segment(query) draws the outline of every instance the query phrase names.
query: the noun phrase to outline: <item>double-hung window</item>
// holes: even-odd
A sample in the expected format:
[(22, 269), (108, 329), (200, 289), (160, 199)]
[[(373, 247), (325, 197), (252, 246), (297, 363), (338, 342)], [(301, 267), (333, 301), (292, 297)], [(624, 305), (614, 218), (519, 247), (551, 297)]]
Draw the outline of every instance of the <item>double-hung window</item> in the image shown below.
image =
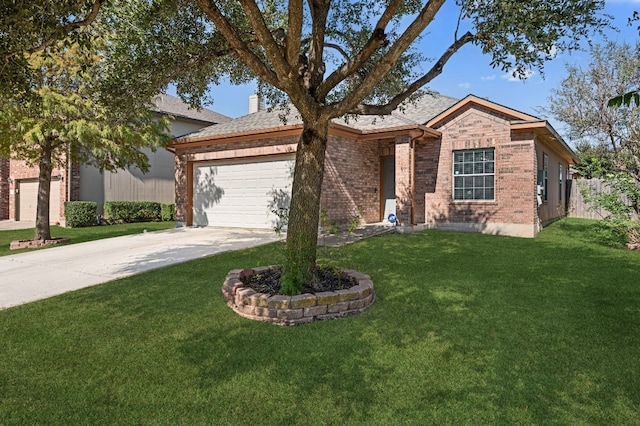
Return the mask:
[(454, 200), (494, 200), (495, 196), (494, 184), (495, 180), (495, 151), (492, 147), (485, 149), (481, 149), (457, 151), (453, 151), (453, 172), (454, 176), (453, 189), (453, 194)]

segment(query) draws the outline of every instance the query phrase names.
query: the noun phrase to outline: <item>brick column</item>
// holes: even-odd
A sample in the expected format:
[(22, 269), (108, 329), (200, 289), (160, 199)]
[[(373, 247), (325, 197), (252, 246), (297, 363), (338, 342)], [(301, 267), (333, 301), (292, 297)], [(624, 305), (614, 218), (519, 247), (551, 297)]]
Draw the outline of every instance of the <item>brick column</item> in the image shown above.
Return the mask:
[(175, 158), (175, 216), (176, 226), (185, 226), (187, 221), (188, 197), (191, 196), (188, 186), (187, 178), (189, 165), (186, 154), (180, 154), (176, 153)]
[(4, 158), (0, 157), (0, 220), (5, 220), (9, 219), (9, 209), (10, 185), (8, 181), (10, 175), (9, 172), (9, 160)]
[(412, 158), (411, 138), (408, 134), (395, 137), (395, 171), (396, 215), (398, 221), (398, 225), (404, 227), (411, 226), (412, 208), (412, 192), (411, 188)]
[(67, 179), (70, 179), (70, 186), (67, 182), (67, 189), (66, 187), (67, 195), (66, 201), (80, 201), (80, 164), (72, 163), (70, 170), (67, 170)]

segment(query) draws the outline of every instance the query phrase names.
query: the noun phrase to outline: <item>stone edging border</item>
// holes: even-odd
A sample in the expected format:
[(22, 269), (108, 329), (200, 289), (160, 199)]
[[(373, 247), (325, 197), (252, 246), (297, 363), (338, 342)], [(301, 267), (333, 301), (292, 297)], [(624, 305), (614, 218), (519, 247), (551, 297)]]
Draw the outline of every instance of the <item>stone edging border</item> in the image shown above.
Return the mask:
[(37, 248), (46, 246), (66, 243), (70, 241), (70, 238), (62, 237), (46, 240), (18, 240), (10, 242), (10, 250), (13, 250), (27, 248)]
[(358, 314), (368, 309), (375, 299), (374, 285), (369, 276), (353, 270), (342, 269), (343, 272), (356, 280), (358, 284), (349, 289), (330, 292), (322, 292), (315, 294), (304, 294), (295, 296), (273, 295), (256, 292), (252, 289), (244, 286), (239, 278), (269, 271), (274, 266), (266, 266), (250, 269), (236, 269), (229, 272), (222, 287), (222, 293), (228, 306), (238, 314), (246, 318), (273, 323), (279, 325), (294, 326), (322, 320), (334, 319)]

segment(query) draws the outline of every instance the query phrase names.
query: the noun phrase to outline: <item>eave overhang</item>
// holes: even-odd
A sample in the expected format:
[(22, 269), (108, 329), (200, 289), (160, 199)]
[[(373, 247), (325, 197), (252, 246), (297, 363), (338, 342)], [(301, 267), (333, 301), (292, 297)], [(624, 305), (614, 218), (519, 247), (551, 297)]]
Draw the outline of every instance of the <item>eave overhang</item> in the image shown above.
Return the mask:
[[(569, 158), (573, 164), (579, 164), (580, 162), (579, 158), (564, 140), (551, 125), (545, 120), (537, 120), (533, 121), (515, 121), (511, 122), (511, 131), (532, 131), (544, 142), (551, 147), (556, 149), (557, 153)], [(562, 149), (557, 149), (559, 144)]]
[[(197, 137), (190, 137), (186, 136), (175, 139), (167, 145), (167, 149), (174, 153), (176, 149), (192, 148), (215, 144), (240, 142), (262, 138), (276, 138), (294, 136), (299, 136), (303, 129), (303, 124), (295, 124), (270, 128), (215, 135), (209, 135)], [(342, 124), (331, 123), (329, 130), (329, 135), (333, 135), (351, 138), (360, 141), (394, 138), (398, 136), (407, 135), (416, 140), (421, 140), (441, 137), (441, 132), (419, 124), (367, 130), (356, 129)]]

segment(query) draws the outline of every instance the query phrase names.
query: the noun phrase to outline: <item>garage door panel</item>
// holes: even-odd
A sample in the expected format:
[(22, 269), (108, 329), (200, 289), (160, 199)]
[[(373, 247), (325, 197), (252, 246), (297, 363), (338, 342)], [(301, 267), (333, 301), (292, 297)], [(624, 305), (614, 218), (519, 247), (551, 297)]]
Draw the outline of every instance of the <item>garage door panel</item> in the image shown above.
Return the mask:
[(270, 211), (273, 204), (289, 206), (294, 159), (292, 155), (273, 159), (247, 160), (235, 162), (221, 162), (213, 164), (198, 165), (194, 166), (193, 199), (193, 224), (200, 226), (222, 226), (268, 228), (273, 227), (278, 218)]
[[(38, 190), (38, 180), (24, 180), (19, 183), (18, 220), (23, 221), (36, 221)], [(50, 202), (49, 215), (51, 221), (56, 221), (60, 219), (60, 208), (61, 204), (60, 196), (61, 180), (55, 180), (51, 182), (50, 191)]]

